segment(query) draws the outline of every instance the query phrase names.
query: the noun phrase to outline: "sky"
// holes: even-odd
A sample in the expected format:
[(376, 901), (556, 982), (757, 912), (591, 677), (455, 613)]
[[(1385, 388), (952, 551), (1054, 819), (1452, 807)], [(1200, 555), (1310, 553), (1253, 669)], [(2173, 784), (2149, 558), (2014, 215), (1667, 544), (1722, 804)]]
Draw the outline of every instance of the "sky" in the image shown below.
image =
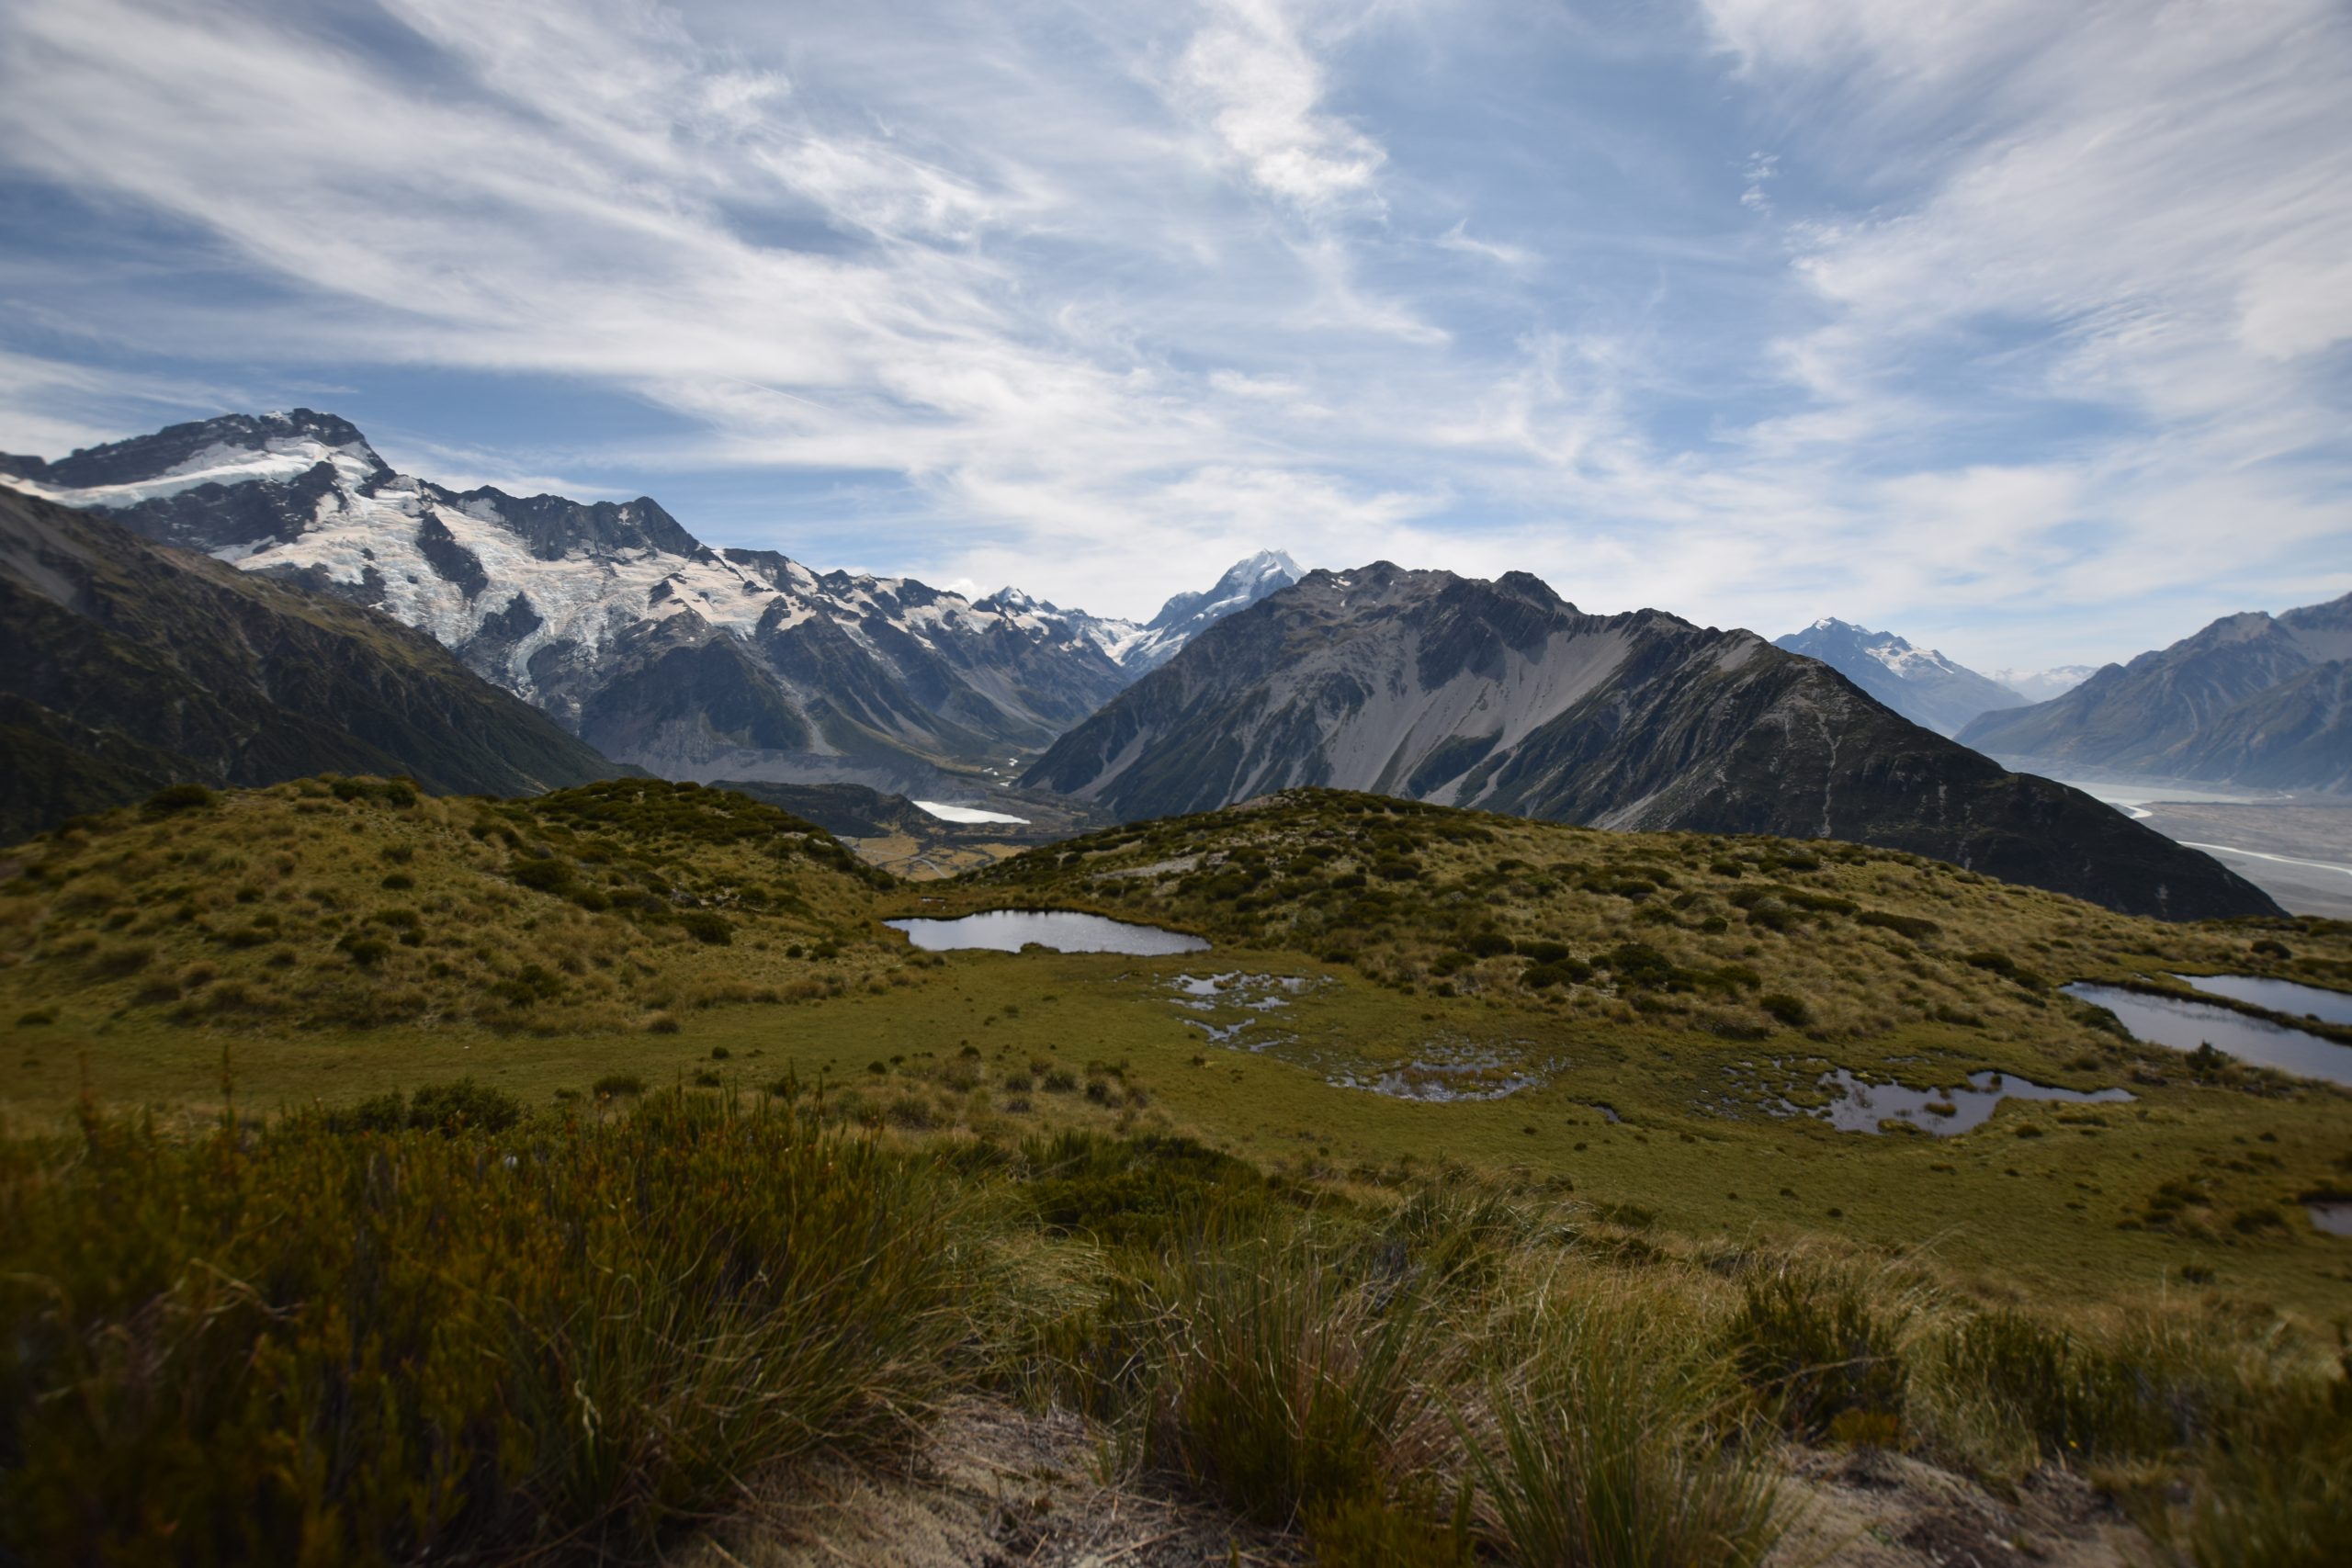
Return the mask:
[(658, 500), (706, 541), (1138, 616), (1261, 547), (1335, 569), (1379, 558), (1485, 576), (1531, 570), (1588, 611), (1653, 607), (1777, 636), (1826, 615), (1894, 630), (1983, 669), (2100, 662), (2175, 640), (2219, 614), (2312, 603), (2352, 590), (2352, 15), (2340, 0), (973, 0), (969, 3), (12, 0), (0, 10), (0, 449), (43, 455), (226, 411), (312, 406), (349, 417), (396, 467), (446, 482)]

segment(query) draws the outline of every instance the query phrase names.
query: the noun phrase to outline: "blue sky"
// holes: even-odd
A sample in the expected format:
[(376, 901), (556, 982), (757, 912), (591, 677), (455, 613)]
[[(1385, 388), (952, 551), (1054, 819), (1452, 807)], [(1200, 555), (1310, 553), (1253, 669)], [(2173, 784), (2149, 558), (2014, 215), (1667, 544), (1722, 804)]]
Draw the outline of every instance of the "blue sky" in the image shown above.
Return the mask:
[(48, 453), (222, 410), (313, 405), (353, 418), (398, 467), (446, 480), (658, 498), (703, 538), (1138, 615), (1261, 545), (1334, 567), (1381, 558), (1484, 575), (1530, 569), (1589, 610), (1657, 606), (1775, 636), (1825, 614), (1897, 630), (1981, 667), (2097, 661), (2172, 640), (2219, 613), (2314, 602), (2352, 589), (2352, 15), (2333, 0), (1665, 0), (1654, 5), (1283, 0), (819, 5), (12, 0), (0, 19), (0, 449)]

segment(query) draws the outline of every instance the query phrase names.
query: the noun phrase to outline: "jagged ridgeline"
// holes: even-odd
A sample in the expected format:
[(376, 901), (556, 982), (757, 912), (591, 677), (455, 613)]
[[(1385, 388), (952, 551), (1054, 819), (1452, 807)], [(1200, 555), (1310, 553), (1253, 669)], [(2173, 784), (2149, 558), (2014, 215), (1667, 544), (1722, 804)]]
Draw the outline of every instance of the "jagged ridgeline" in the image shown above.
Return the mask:
[(13, 1010), (289, 1028), (454, 1022), (505, 1030), (586, 1032), (674, 1028), (676, 1013), (720, 1002), (797, 1000), (834, 994), (883, 965), (884, 951), (866, 932), (873, 894), (890, 882), (812, 823), (733, 793), (654, 780), (614, 780), (520, 801), (424, 796), (402, 781), (334, 776), (242, 793), (175, 785), (139, 806), (77, 820), (28, 851), (0, 890)]
[(2045, 779), (2016, 773), (1886, 709), (1827, 665), (1776, 649), (1750, 632), (1699, 626), (1658, 611), (1587, 615), (1525, 572), (1487, 581), (1379, 563), (1352, 572), (1316, 571), (1290, 589), (1217, 624), (1054, 745), (1023, 779), (1135, 819), (1205, 809), (1301, 784), (1353, 788), (1604, 828), (1829, 838), (1902, 850), (2137, 913), (2178, 919), (2280, 912), (2267, 895), (2208, 857), (2141, 827), (2087, 795)]
[(15, 840), (74, 814), (135, 800), (170, 783), (255, 786), (321, 771), (408, 776), (433, 792), (515, 795), (612, 776), (620, 770), (541, 713), (474, 676), (442, 645), (381, 613), (141, 539), (108, 519), (0, 488), (0, 840)]
[(1148, 624), (1090, 615), (1010, 589), (974, 598), (907, 578), (816, 570), (775, 550), (707, 547), (651, 498), (590, 502), (479, 487), (460, 491), (392, 470), (346, 420), (300, 409), (196, 422), (50, 459), (0, 455), (0, 479), (59, 502), (103, 513), (139, 535), (378, 610), (437, 639), (482, 679), (536, 706), (605, 756), (666, 774), (855, 784), (920, 795), (938, 787), (940, 771), (1002, 770), (1012, 754), (1035, 752), (1217, 619), (1290, 583), (1297, 570), (1281, 554), (1264, 551), (1234, 566), (1206, 592), (1176, 593)]

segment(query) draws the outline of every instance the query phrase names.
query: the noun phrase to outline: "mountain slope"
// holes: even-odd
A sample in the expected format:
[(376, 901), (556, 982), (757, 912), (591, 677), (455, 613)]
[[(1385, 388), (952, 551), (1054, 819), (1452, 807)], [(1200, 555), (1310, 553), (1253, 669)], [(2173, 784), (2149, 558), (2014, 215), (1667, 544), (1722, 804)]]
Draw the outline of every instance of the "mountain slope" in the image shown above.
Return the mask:
[(1038, 750), (1128, 683), (1113, 650), (1173, 649), (1224, 609), (1204, 601), (1182, 625), (1142, 626), (1066, 611), (1012, 591), (973, 600), (908, 579), (816, 572), (776, 551), (707, 548), (651, 499), (589, 503), (478, 488), (460, 492), (391, 470), (347, 421), (300, 410), (196, 422), (51, 461), (0, 457), (0, 471), (18, 489), (108, 514), (140, 534), (377, 608), (435, 637), (479, 674), (539, 707), (609, 755), (679, 776), (849, 780), (901, 788), (936, 778), (936, 768), (1002, 768), (1009, 754)]
[(2131, 911), (2178, 918), (2273, 912), (2268, 897), (2208, 858), (2144, 829), (2087, 796), (2042, 779), (2018, 775), (1886, 710), (1826, 665), (1777, 650), (1751, 633), (1701, 628), (1657, 611), (1586, 616), (1526, 573), (1487, 582), (1381, 564), (1340, 575), (1323, 570), (1217, 626), (1052, 747), (1023, 782), (1076, 795), (1128, 819), (1197, 811), (1289, 787), (1327, 784), (1604, 827), (1836, 838), (1917, 852)]
[(2272, 615), (2258, 612), (2225, 616), (2177, 644), (2104, 668), (2065, 695), (2027, 708), (1985, 716), (1966, 727), (1960, 739), (1980, 750), (2064, 765), (2087, 765), (2186, 779), (2278, 788), (2343, 789), (2352, 772), (2352, 729), (2342, 710), (2346, 660), (2352, 660), (2352, 593), (2335, 601)]
[(378, 613), (144, 542), (108, 520), (0, 488), (0, 722), (11, 758), (0, 793), (0, 840), (12, 840), (71, 814), (132, 799), (168, 781), (254, 785), (323, 772), (410, 775), (432, 792), (516, 795), (610, 777), (618, 770), (537, 711), (481, 682), (435, 642)]
[(1826, 616), (1804, 631), (1777, 638), (1773, 646), (1828, 663), (1880, 702), (1915, 722), (1950, 736), (1983, 712), (2024, 705), (2028, 700), (1988, 678), (1950, 660), (1937, 650), (1917, 649), (1893, 632), (1879, 632)]

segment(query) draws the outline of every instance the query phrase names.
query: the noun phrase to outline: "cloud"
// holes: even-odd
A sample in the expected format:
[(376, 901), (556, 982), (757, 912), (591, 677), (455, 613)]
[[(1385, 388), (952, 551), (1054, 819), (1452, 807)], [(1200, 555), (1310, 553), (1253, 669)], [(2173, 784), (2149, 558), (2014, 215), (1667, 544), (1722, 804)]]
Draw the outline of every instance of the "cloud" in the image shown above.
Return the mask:
[(1434, 243), (1441, 248), (1483, 258), (1513, 272), (1524, 272), (1535, 266), (1540, 259), (1534, 252), (1523, 246), (1477, 238), (1466, 233), (1467, 220), (1462, 220), (1436, 238)]
[(1238, 163), (1262, 191), (1312, 211), (1374, 197), (1374, 179), (1386, 155), (1374, 140), (1320, 107), (1325, 95), (1324, 71), (1277, 0), (1210, 0), (1205, 16), (1173, 67), (1171, 86), (1173, 98), (1211, 127), (1226, 155)]
[[(1147, 615), (1197, 563), (1272, 545), (1335, 566), (1377, 554), (1472, 570), (1533, 570), (1594, 608), (1652, 604), (1771, 632), (1832, 612), (1998, 664), (2128, 653), (2222, 605), (2315, 596), (2352, 554), (2342, 401), (2352, 335), (2352, 165), (2335, 100), (2352, 62), (2345, 14), (2323, 0), (2224, 8), (2187, 1), (1694, 0), (1696, 23), (1588, 6), (1553, 24), (1488, 1), (1202, 0), (1159, 8), (887, 0), (854, 9), (595, 0), (521, 7), (410, 0), (329, 8), (259, 0), (19, 0), (0, 11), (0, 165), (51, 205), (0, 244), (0, 430), (49, 452), (294, 385), (464, 377), (516, 402), (582, 389), (655, 413), (616, 437), (525, 443), (513, 467), (586, 491), (655, 491), (706, 536), (987, 582), (1012, 581), (1061, 603)], [(390, 434), (422, 466), (500, 474), (492, 434), (408, 414)], [(773, 474), (793, 498), (707, 520), (669, 492), (716, 472), (739, 494)]]

